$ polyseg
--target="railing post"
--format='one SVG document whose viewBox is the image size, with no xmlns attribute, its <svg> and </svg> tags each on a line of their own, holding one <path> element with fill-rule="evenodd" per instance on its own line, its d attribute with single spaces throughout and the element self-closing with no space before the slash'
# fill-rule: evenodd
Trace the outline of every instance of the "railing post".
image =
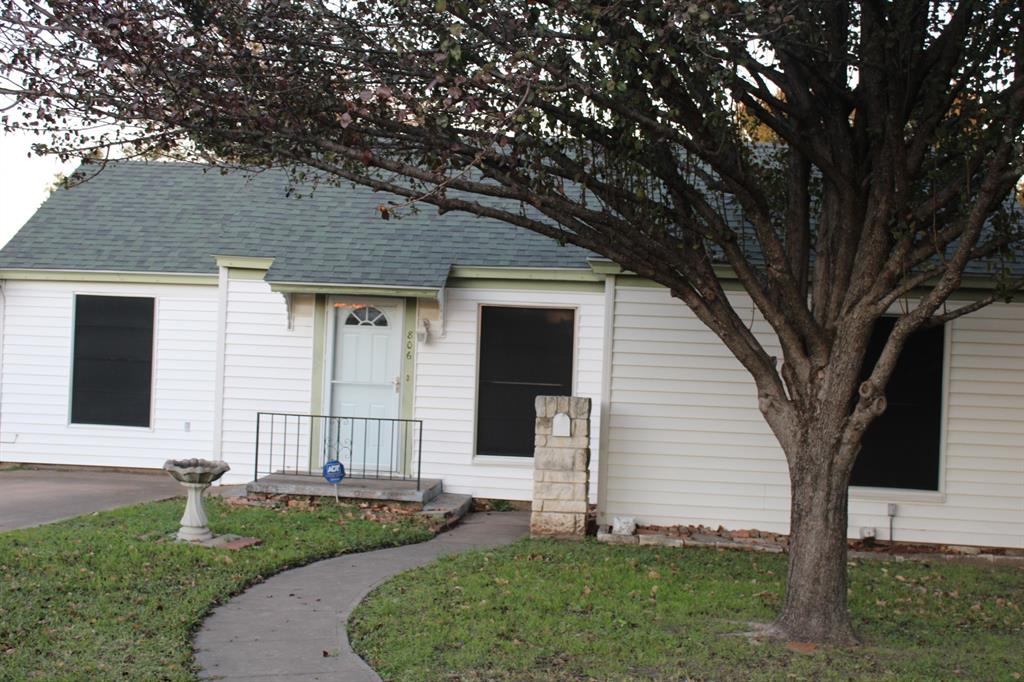
<svg viewBox="0 0 1024 682">
<path fill-rule="evenodd" d="M 418 452 L 417 457 L 416 480 L 416 488 L 418 492 L 421 487 L 421 473 L 422 451 L 422 421 L 417 421 L 417 446 Z"/>
<path fill-rule="evenodd" d="M 260 425 L 262 413 L 258 412 L 257 415 L 257 420 L 255 436 L 254 467 L 254 481 L 258 480 L 259 466 L 258 468 L 259 460 L 260 434 Z"/>
</svg>

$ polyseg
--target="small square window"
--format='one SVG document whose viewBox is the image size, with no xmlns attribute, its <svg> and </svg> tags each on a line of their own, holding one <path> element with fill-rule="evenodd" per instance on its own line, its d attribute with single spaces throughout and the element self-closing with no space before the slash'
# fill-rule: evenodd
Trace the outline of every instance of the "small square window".
<svg viewBox="0 0 1024 682">
<path fill-rule="evenodd" d="M 96 424 L 146 427 L 150 425 L 153 347 L 154 298 L 76 295 L 71 406 L 71 422 L 77 424 Z"/>
</svg>

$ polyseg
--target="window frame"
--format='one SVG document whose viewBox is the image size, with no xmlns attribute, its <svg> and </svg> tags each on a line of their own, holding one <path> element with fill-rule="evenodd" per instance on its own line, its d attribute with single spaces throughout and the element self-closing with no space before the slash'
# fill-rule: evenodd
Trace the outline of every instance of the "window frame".
<svg viewBox="0 0 1024 682">
<path fill-rule="evenodd" d="M 850 501 L 894 501 L 932 503 L 942 503 L 946 500 L 947 458 L 949 422 L 949 407 L 951 372 L 952 338 L 956 328 L 956 321 L 944 324 L 943 335 L 942 362 L 942 373 L 939 424 L 938 481 L 936 490 L 871 486 L 861 486 L 849 485 L 848 493 Z M 885 313 L 882 317 L 892 317 L 900 315 L 899 311 Z"/>
<path fill-rule="evenodd" d="M 576 395 L 578 384 L 580 318 L 581 306 L 577 303 L 568 303 L 563 304 L 553 303 L 540 304 L 527 301 L 503 301 L 499 302 L 477 302 L 475 313 L 475 357 L 474 361 L 471 457 L 474 463 L 534 468 L 533 455 L 512 455 L 478 454 L 479 426 L 479 401 L 482 340 L 483 308 L 487 307 L 502 308 L 523 308 L 541 310 L 565 310 L 573 312 L 572 349 L 572 364 L 570 382 L 570 395 Z"/>
<path fill-rule="evenodd" d="M 70 319 L 67 384 L 66 427 L 73 429 L 130 429 L 136 431 L 155 431 L 156 415 L 156 392 L 158 361 L 157 354 L 160 312 L 160 297 L 155 294 L 112 292 L 104 290 L 96 291 L 75 289 L 70 296 Z M 150 382 L 150 405 L 148 425 L 135 425 L 84 423 L 72 421 L 72 408 L 73 402 L 77 315 L 77 300 L 78 296 L 87 296 L 117 298 L 138 298 L 151 299 L 153 303 L 153 315 Z"/>
</svg>

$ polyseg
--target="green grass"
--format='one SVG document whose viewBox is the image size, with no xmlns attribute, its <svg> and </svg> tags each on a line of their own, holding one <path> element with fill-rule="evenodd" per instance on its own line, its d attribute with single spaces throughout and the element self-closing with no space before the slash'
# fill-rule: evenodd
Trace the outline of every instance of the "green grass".
<svg viewBox="0 0 1024 682">
<path fill-rule="evenodd" d="M 811 653 L 795 653 L 776 642 L 753 642 L 734 633 L 746 631 L 751 621 L 770 621 L 780 603 L 785 572 L 785 557 L 718 550 L 607 546 L 593 542 L 523 541 L 502 549 L 447 558 L 388 581 L 356 610 L 350 629 L 354 647 L 387 681 L 461 681 L 777 679 L 1012 680 L 1024 677 L 1024 569 L 944 563 L 851 561 L 851 611 L 864 645 L 851 648 L 822 647 Z"/>
<path fill-rule="evenodd" d="M 78 518 L 46 526 L 0 534 L 0 680 L 194 680 L 191 637 L 202 618 L 215 605 L 267 575 L 323 557 L 424 540 L 432 534 L 417 518 L 385 524 L 362 520 L 350 507 L 326 506 L 311 512 L 228 507 L 213 498 L 206 501 L 213 532 L 258 536 L 265 544 L 240 551 L 213 550 L 167 541 L 166 536 L 177 529 L 185 500 L 145 504 Z"/>
</svg>

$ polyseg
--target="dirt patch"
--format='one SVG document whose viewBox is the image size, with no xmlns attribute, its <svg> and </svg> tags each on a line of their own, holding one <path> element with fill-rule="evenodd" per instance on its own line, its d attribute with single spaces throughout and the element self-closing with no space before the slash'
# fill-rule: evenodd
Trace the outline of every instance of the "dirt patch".
<svg viewBox="0 0 1024 682">
<path fill-rule="evenodd" d="M 532 503 L 528 501 L 498 499 L 486 498 L 473 498 L 472 507 L 472 512 L 494 512 L 517 511 L 531 511 Z"/>
</svg>

